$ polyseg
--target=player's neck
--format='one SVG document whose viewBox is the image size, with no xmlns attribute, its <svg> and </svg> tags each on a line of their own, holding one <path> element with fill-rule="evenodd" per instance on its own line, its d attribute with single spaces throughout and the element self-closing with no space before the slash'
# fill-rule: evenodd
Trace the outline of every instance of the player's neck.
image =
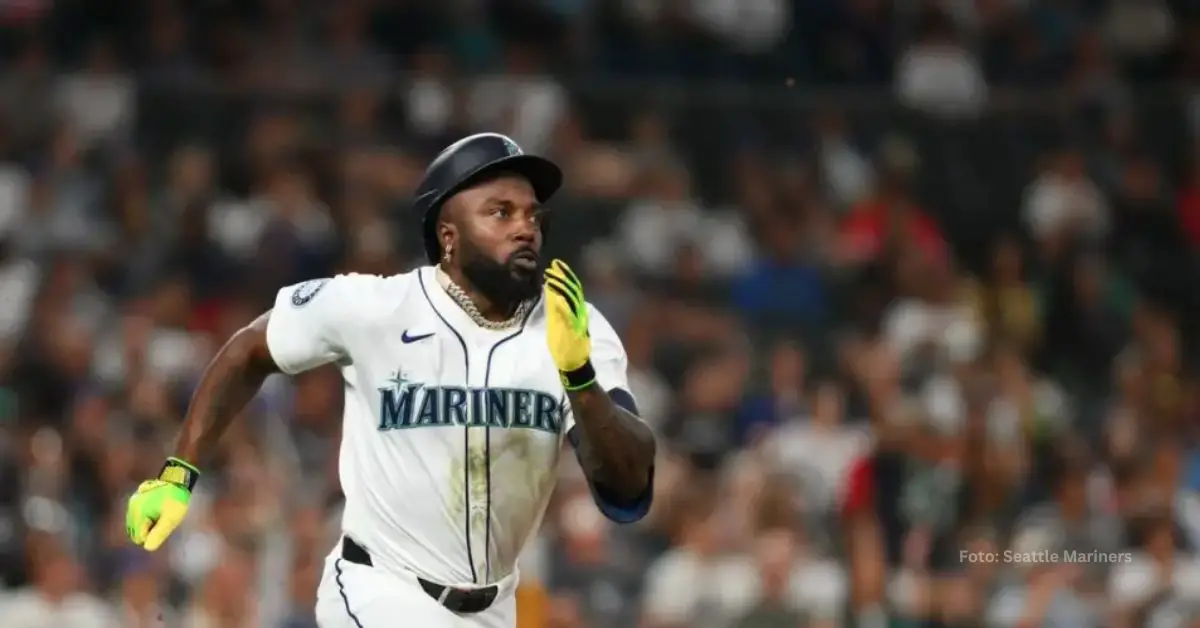
<svg viewBox="0 0 1200 628">
<path fill-rule="evenodd" d="M 509 303 L 498 303 L 487 297 L 468 280 L 460 269 L 438 264 L 438 269 L 451 281 L 460 288 L 471 301 L 481 316 L 487 320 L 498 323 L 507 321 L 512 318 L 520 304 L 519 302 Z"/>
</svg>

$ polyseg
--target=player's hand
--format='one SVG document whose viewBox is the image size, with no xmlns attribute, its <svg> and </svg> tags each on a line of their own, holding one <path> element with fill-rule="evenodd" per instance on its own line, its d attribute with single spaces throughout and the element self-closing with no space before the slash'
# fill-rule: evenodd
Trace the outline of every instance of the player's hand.
<svg viewBox="0 0 1200 628">
<path fill-rule="evenodd" d="M 193 488 L 199 472 L 189 464 L 176 458 L 168 458 L 158 479 L 143 481 L 129 499 L 126 520 L 127 533 L 133 543 L 149 551 L 154 551 L 161 547 L 172 532 L 178 527 L 185 517 Z"/>
<path fill-rule="evenodd" d="M 591 343 L 588 326 L 588 312 L 581 283 L 573 271 L 562 260 L 554 259 L 545 272 L 544 292 L 547 317 L 547 340 L 550 352 L 567 388 L 571 390 L 582 388 L 591 384 L 594 378 L 589 361 L 591 350 Z"/>
</svg>

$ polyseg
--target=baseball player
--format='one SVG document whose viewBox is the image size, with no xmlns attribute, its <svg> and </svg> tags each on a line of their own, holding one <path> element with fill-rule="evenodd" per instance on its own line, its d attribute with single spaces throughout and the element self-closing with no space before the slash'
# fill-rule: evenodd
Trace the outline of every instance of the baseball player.
<svg viewBox="0 0 1200 628">
<path fill-rule="evenodd" d="M 280 290 L 272 309 L 232 337 L 208 366 L 190 405 L 173 455 L 167 459 L 158 478 L 143 482 L 128 502 L 127 531 L 134 544 L 156 551 L 184 518 L 192 492 L 226 428 L 271 373 L 295 374 L 334 362 L 341 370 L 346 388 L 339 470 L 345 501 L 341 538 L 327 557 L 315 614 L 322 628 L 372 628 L 388 626 L 510 628 L 515 625 L 516 562 L 528 539 L 536 532 L 553 489 L 564 439 L 572 445 L 603 514 L 623 524 L 641 519 L 651 505 L 655 440 L 640 419 L 627 383 L 625 349 L 601 313 L 585 301 L 578 277 L 559 259 L 543 265 L 539 254 L 546 228 L 544 204 L 559 188 L 563 174 L 550 160 L 525 154 L 509 137 L 480 133 L 450 145 L 430 164 L 413 203 L 421 214 L 425 248 L 431 265 L 391 277 L 349 274 L 309 281 Z"/>
</svg>

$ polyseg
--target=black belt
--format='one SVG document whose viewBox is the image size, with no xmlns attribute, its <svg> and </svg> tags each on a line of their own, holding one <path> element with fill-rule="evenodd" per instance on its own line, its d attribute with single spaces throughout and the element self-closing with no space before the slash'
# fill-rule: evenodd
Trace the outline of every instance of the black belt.
<svg viewBox="0 0 1200 628">
<path fill-rule="evenodd" d="M 423 590 L 445 608 L 455 613 L 468 614 L 479 613 L 489 608 L 497 597 L 498 589 L 496 585 L 470 589 L 459 589 L 431 582 L 419 577 L 418 581 Z M 366 566 L 373 566 L 369 553 L 359 544 L 347 537 L 343 537 L 342 550 L 342 558 L 349 562 Z"/>
</svg>

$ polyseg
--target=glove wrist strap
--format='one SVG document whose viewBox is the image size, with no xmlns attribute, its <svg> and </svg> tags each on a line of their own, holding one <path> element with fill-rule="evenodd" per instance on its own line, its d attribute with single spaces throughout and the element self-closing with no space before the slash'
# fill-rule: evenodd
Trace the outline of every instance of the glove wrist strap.
<svg viewBox="0 0 1200 628">
<path fill-rule="evenodd" d="M 181 486 L 185 488 L 190 492 L 193 490 L 198 480 L 200 473 L 195 467 L 180 459 L 173 457 L 169 457 L 166 461 L 159 475 L 160 480 L 173 483 Z"/>
<path fill-rule="evenodd" d="M 577 391 L 592 385 L 595 381 L 596 377 L 594 369 L 589 359 L 580 367 L 570 371 L 560 371 L 560 375 L 565 389 L 568 391 Z"/>
</svg>

